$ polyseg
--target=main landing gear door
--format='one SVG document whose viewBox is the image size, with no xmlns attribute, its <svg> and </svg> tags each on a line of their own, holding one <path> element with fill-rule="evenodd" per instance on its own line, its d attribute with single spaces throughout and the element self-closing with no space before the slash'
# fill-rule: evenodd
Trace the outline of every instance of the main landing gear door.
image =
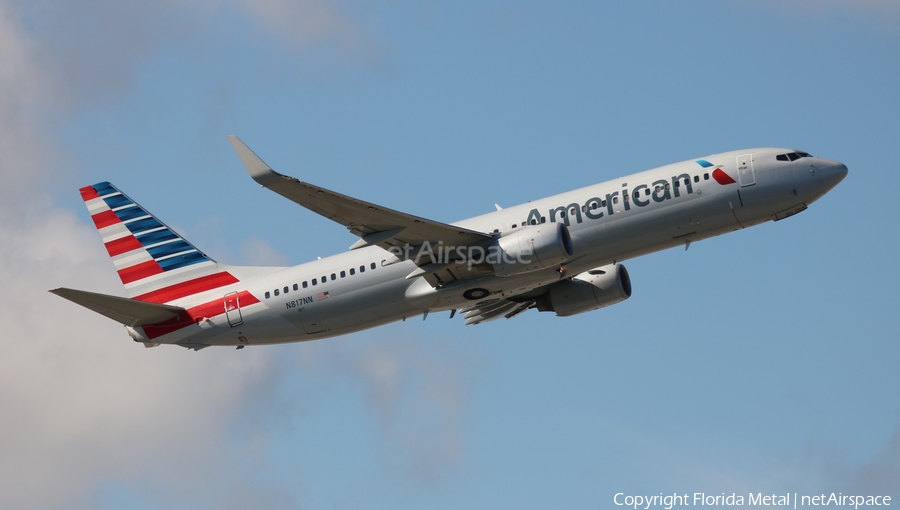
<svg viewBox="0 0 900 510">
<path fill-rule="evenodd" d="M 755 176 L 752 163 L 752 154 L 745 154 L 737 156 L 737 167 L 739 180 L 742 187 L 750 186 L 755 184 Z"/>
<path fill-rule="evenodd" d="M 225 295 L 224 298 L 224 308 L 227 320 L 232 328 L 243 323 L 241 311 L 240 310 L 239 297 L 237 292 L 233 292 Z"/>
</svg>

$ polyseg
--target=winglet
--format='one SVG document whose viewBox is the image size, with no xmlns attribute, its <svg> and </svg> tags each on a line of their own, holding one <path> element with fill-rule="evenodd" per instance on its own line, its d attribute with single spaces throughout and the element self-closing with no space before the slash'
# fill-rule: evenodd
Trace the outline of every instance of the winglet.
<svg viewBox="0 0 900 510">
<path fill-rule="evenodd" d="M 278 177 L 282 176 L 274 171 L 245 144 L 236 135 L 228 135 L 228 139 L 250 175 L 255 181 L 264 186 L 272 179 Z"/>
</svg>

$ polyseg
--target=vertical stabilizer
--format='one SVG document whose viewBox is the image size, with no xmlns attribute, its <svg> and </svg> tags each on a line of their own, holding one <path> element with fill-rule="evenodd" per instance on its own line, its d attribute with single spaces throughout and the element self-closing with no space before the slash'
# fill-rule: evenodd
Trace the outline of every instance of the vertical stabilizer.
<svg viewBox="0 0 900 510">
<path fill-rule="evenodd" d="M 227 271 L 219 271 L 217 263 L 136 203 L 109 182 L 104 182 L 81 188 L 80 192 L 123 284 L 130 298 L 158 303 L 168 303 L 195 294 L 238 282 L 237 278 Z"/>
</svg>

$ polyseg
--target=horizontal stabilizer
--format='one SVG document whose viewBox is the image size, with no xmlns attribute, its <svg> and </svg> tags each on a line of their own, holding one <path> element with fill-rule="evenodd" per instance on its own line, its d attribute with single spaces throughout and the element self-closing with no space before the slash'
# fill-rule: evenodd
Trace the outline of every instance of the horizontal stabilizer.
<svg viewBox="0 0 900 510">
<path fill-rule="evenodd" d="M 186 310 L 178 306 L 166 305 L 95 293 L 65 288 L 60 288 L 48 291 L 105 316 L 127 326 L 131 327 L 157 323 L 173 318 Z"/>
</svg>

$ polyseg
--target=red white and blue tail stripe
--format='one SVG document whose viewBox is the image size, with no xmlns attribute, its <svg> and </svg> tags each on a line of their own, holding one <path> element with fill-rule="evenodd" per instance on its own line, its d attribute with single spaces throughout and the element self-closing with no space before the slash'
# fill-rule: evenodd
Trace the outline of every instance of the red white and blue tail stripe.
<svg viewBox="0 0 900 510">
<path fill-rule="evenodd" d="M 184 297 L 239 282 L 237 278 L 226 271 L 219 271 L 217 263 L 133 201 L 109 182 L 104 182 L 81 188 L 80 193 L 130 298 L 159 303 L 169 303 Z"/>
</svg>

